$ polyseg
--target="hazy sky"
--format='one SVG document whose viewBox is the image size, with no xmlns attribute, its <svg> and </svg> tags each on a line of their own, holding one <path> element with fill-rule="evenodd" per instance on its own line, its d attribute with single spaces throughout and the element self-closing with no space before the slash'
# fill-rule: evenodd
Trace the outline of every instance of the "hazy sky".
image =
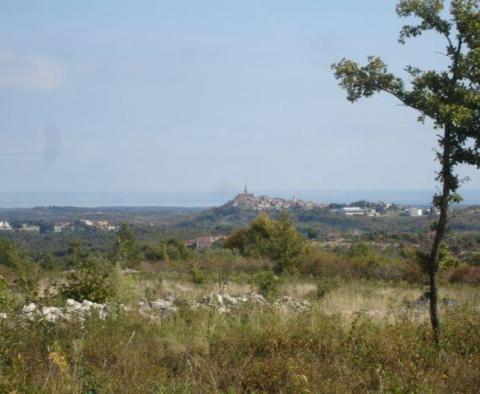
<svg viewBox="0 0 480 394">
<path fill-rule="evenodd" d="M 400 74 L 405 65 L 441 67 L 443 44 L 430 35 L 402 46 L 396 43 L 401 22 L 395 15 L 395 0 L 298 0 L 96 1 L 1 0 L 0 13 L 0 179 L 2 191 L 212 191 L 241 189 L 246 182 L 251 189 L 433 189 L 435 131 L 416 122 L 416 114 L 383 94 L 354 105 L 347 102 L 332 75 L 330 64 L 344 56 L 363 61 L 368 54 L 379 54 Z M 480 175 L 468 169 L 462 173 L 471 177 L 468 188 L 480 188 Z"/>
</svg>

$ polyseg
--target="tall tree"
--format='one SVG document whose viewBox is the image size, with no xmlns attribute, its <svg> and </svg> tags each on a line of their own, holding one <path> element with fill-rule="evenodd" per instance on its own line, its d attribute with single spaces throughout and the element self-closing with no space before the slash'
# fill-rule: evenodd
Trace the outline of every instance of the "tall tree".
<svg viewBox="0 0 480 394">
<path fill-rule="evenodd" d="M 429 279 L 430 318 L 435 340 L 438 345 L 440 337 L 440 326 L 437 301 L 438 297 L 437 275 L 440 249 L 447 230 L 450 203 L 462 200 L 457 192 L 462 182 L 455 169 L 460 164 L 473 165 L 480 169 L 480 0 L 451 0 L 447 8 L 444 0 L 400 0 L 397 6 L 397 14 L 401 17 L 413 18 L 419 23 L 405 25 L 401 30 L 399 41 L 403 45 L 407 38 L 416 37 L 428 31 L 437 33 L 445 40 L 446 48 L 445 55 L 448 59 L 448 67 L 442 72 L 431 70 L 426 71 L 411 66 L 405 67 L 410 77 L 408 83 L 389 72 L 384 62 L 379 57 L 369 57 L 366 65 L 362 66 L 353 61 L 344 59 L 332 66 L 341 85 L 347 92 L 348 101 L 354 102 L 363 97 L 368 97 L 378 92 L 385 92 L 399 99 L 403 104 L 420 112 L 419 121 L 422 122 L 429 117 L 433 122 L 435 129 L 439 130 L 437 158 L 441 166 L 436 178 L 441 184 L 441 193 L 434 196 L 433 202 L 440 212 L 431 249 L 427 256 L 427 268 Z"/>
<path fill-rule="evenodd" d="M 123 264 L 130 264 L 138 262 L 140 259 L 140 251 L 134 235 L 130 227 L 126 224 L 122 224 L 117 234 L 117 238 L 114 247 L 113 255 L 114 261 Z"/>
</svg>

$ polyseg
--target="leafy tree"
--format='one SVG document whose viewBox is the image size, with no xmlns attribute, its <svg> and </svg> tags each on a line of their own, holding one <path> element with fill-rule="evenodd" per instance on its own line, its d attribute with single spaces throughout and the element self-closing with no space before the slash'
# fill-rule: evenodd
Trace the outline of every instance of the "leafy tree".
<svg viewBox="0 0 480 394">
<path fill-rule="evenodd" d="M 436 32 L 445 39 L 446 45 L 445 55 L 449 63 L 448 68 L 441 72 L 433 70 L 424 71 L 410 65 L 406 69 L 410 77 L 409 83 L 389 72 L 385 63 L 379 57 L 369 57 L 367 65 L 361 66 L 352 61 L 344 59 L 332 66 L 341 85 L 347 92 L 348 101 L 354 102 L 363 97 L 369 97 L 378 92 L 384 92 L 394 96 L 405 105 L 420 112 L 419 121 L 423 122 L 427 117 L 433 121 L 435 129 L 442 130 L 438 136 L 439 149 L 437 153 L 440 169 L 436 178 L 441 184 L 441 193 L 434 196 L 433 201 L 440 211 L 438 221 L 435 226 L 435 235 L 428 257 L 427 269 L 429 276 L 430 317 L 435 340 L 438 345 L 440 336 L 440 325 L 437 306 L 438 294 L 437 275 L 441 245 L 447 230 L 449 215 L 449 204 L 461 201 L 457 192 L 462 182 L 455 171 L 456 167 L 461 164 L 473 165 L 480 169 L 480 0 L 452 0 L 445 17 L 445 0 L 400 0 L 397 6 L 397 14 L 401 17 L 412 17 L 420 21 L 417 25 L 406 24 L 401 30 L 399 41 L 403 45 L 407 38 L 416 37 L 428 31 Z"/>
<path fill-rule="evenodd" d="M 317 238 L 318 236 L 318 230 L 313 227 L 308 227 L 307 232 L 307 237 L 311 240 L 313 240 Z"/>
<path fill-rule="evenodd" d="M 291 270 L 295 269 L 298 262 L 298 258 L 305 252 L 306 248 L 305 241 L 297 231 L 288 217 L 283 217 L 278 220 L 272 220 L 267 214 L 261 214 L 253 221 L 248 229 L 242 229 L 233 234 L 225 243 L 225 248 L 236 249 L 243 255 L 250 257 L 266 257 L 272 260 L 275 264 L 275 269 L 277 273 L 281 273 L 286 270 Z"/>
<path fill-rule="evenodd" d="M 114 248 L 114 260 L 121 263 L 126 264 L 130 264 L 138 262 L 141 258 L 140 251 L 133 233 L 130 227 L 126 224 L 122 224 L 122 225 L 117 234 L 116 242 Z"/>
<path fill-rule="evenodd" d="M 275 262 L 275 270 L 277 273 L 281 273 L 287 270 L 289 271 L 293 271 L 299 268 L 299 262 L 298 258 L 306 251 L 306 246 L 304 240 L 293 225 L 288 217 L 284 217 L 279 220 L 274 222 L 271 235 L 270 242 L 267 249 L 267 255 L 271 260 Z"/>
<path fill-rule="evenodd" d="M 11 266 L 13 265 L 14 261 L 14 244 L 10 241 L 4 239 L 0 239 L 0 265 Z"/>
<path fill-rule="evenodd" d="M 47 270 L 51 270 L 53 269 L 55 265 L 53 255 L 50 253 L 45 253 L 42 257 L 42 258 L 40 262 L 42 268 Z"/>
<path fill-rule="evenodd" d="M 161 244 L 164 256 L 163 257 L 164 260 L 170 259 L 176 261 L 183 261 L 187 260 L 191 257 L 192 253 L 190 250 L 188 250 L 184 243 L 180 240 L 171 238 L 165 244 L 163 243 Z"/>
<path fill-rule="evenodd" d="M 88 254 L 83 250 L 82 245 L 80 241 L 76 239 L 71 242 L 70 241 L 69 247 L 67 252 L 68 256 L 67 261 L 67 265 L 71 267 L 79 267 L 86 258 L 87 258 Z"/>
</svg>

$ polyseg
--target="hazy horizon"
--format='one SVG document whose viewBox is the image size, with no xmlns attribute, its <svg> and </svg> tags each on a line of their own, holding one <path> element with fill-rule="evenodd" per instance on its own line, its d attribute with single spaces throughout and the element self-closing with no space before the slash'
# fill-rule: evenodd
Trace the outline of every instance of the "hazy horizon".
<svg viewBox="0 0 480 394">
<path fill-rule="evenodd" d="M 333 76 L 329 65 L 345 56 L 364 62 L 367 55 L 378 54 L 401 76 L 406 65 L 438 68 L 443 65 L 443 43 L 431 33 L 403 46 L 396 43 L 402 21 L 395 15 L 396 0 L 380 0 L 323 2 L 247 1 L 238 2 L 146 1 L 19 2 L 4 0 L 0 20 L 0 154 L 1 191 L 64 192 L 79 190 L 103 190 L 108 193 L 172 190 L 180 193 L 194 190 L 206 193 L 239 189 L 247 182 L 252 190 L 324 190 L 417 189 L 434 190 L 436 132 L 428 125 L 419 125 L 416 114 L 384 94 L 351 106 Z M 480 189 L 480 175 L 475 169 L 461 169 L 461 176 L 470 176 L 470 189 Z"/>
<path fill-rule="evenodd" d="M 237 195 L 241 190 L 215 191 L 206 192 L 202 191 L 180 192 L 167 191 L 119 192 L 0 192 L 0 208 L 26 208 L 56 206 L 89 207 L 87 208 L 104 207 L 169 207 L 204 208 L 222 205 Z M 433 190 L 280 190 L 261 190 L 248 190 L 257 195 L 268 195 L 272 197 L 292 198 L 294 194 L 297 198 L 318 203 L 349 203 L 360 200 L 377 201 L 381 200 L 390 203 L 425 206 L 431 205 Z M 468 205 L 480 204 L 480 189 L 466 189 L 463 194 L 464 200 L 461 204 Z"/>
</svg>

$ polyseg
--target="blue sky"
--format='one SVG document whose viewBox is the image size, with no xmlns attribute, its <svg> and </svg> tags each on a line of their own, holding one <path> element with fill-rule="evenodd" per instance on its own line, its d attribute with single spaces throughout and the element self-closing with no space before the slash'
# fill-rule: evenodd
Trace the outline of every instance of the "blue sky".
<svg viewBox="0 0 480 394">
<path fill-rule="evenodd" d="M 10 192 L 173 191 L 220 191 L 241 189 L 246 182 L 252 190 L 433 189 L 435 132 L 417 123 L 415 113 L 383 95 L 351 105 L 333 78 L 329 65 L 345 56 L 362 61 L 370 54 L 379 54 L 400 75 L 405 64 L 441 68 L 443 43 L 429 34 L 402 47 L 396 42 L 402 21 L 395 16 L 395 0 L 285 1 L 275 0 L 203 1 L 32 1 L 2 0 L 0 18 L 0 158 L 2 190 Z M 480 188 L 480 176 L 474 169 L 462 169 L 462 174 L 471 178 L 467 188 Z"/>
</svg>

